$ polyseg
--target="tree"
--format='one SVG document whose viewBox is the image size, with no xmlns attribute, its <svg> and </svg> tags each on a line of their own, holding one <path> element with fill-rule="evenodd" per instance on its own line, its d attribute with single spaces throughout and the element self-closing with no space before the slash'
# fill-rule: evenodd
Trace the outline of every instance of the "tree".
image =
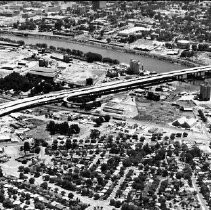
<svg viewBox="0 0 211 210">
<path fill-rule="evenodd" d="M 196 146 L 195 146 L 189 151 L 193 157 L 201 157 L 201 150 Z"/>
<path fill-rule="evenodd" d="M 87 62 L 91 63 L 95 61 L 102 61 L 102 55 L 96 53 L 88 52 L 87 54 L 86 52 L 86 56 L 85 54 L 87 61 Z"/>
<path fill-rule="evenodd" d="M 183 175 L 183 173 L 181 172 L 177 172 L 176 174 L 176 178 L 179 179 L 181 179 Z"/>
<path fill-rule="evenodd" d="M 187 179 L 191 178 L 192 174 L 192 171 L 189 165 L 186 165 L 183 169 L 183 176 L 186 180 Z"/>
<path fill-rule="evenodd" d="M 110 200 L 110 205 L 113 206 L 115 206 L 115 200 L 113 199 Z"/>
<path fill-rule="evenodd" d="M 0 169 L 0 177 L 3 177 L 3 172 L 1 166 Z"/>
<path fill-rule="evenodd" d="M 17 40 L 17 43 L 23 46 L 24 44 L 25 46 L 25 42 L 23 40 L 19 40 L 18 42 Z"/>
<path fill-rule="evenodd" d="M 15 200 L 17 199 L 17 195 L 15 194 L 11 197 Z"/>
<path fill-rule="evenodd" d="M 148 144 L 148 143 L 144 145 L 143 148 L 143 150 L 147 153 L 145 154 L 150 154 L 152 152 Z"/>
<path fill-rule="evenodd" d="M 47 132 L 48 130 L 52 136 L 53 135 L 56 133 L 56 126 L 54 121 L 50 121 L 47 125 L 46 130 L 47 128 Z"/>
<path fill-rule="evenodd" d="M 42 187 L 44 189 L 48 189 L 48 183 L 46 182 L 42 182 L 44 183 L 41 183 L 40 187 Z"/>
<path fill-rule="evenodd" d="M 30 185 L 31 184 L 34 184 L 35 180 L 32 176 L 29 180 Z"/>
<path fill-rule="evenodd" d="M 107 43 L 110 43 L 112 41 L 110 40 L 112 39 L 108 38 L 106 39 Z"/>
<path fill-rule="evenodd" d="M 55 49 L 57 48 L 53 46 L 49 46 L 49 49 L 53 51 L 57 50 Z"/>
<path fill-rule="evenodd" d="M 100 197 L 98 193 L 94 194 L 94 200 L 98 200 Z"/>
<path fill-rule="evenodd" d="M 165 168 L 162 172 L 162 176 L 164 177 L 168 176 L 168 172 Z"/>
<path fill-rule="evenodd" d="M 106 122 L 109 122 L 110 120 L 110 115 L 105 115 L 104 118 Z"/>
<path fill-rule="evenodd" d="M 132 42 L 136 41 L 136 36 L 134 35 L 130 35 L 128 39 L 129 44 L 130 43 L 134 43 Z"/>
<path fill-rule="evenodd" d="M 46 209 L 44 204 L 40 202 L 35 202 L 35 208 L 41 210 L 42 210 Z"/>
<path fill-rule="evenodd" d="M 4 193 L 0 192 L 0 201 L 2 204 L 5 199 Z"/>
<path fill-rule="evenodd" d="M 19 179 L 24 179 L 25 177 L 23 173 L 21 172 L 19 175 Z"/>
<path fill-rule="evenodd" d="M 23 172 L 24 168 L 24 166 L 19 166 L 18 169 L 19 172 Z"/>
<path fill-rule="evenodd" d="M 86 81 L 86 86 L 90 86 L 93 85 L 93 78 L 87 78 Z"/>
<path fill-rule="evenodd" d="M 60 134 L 66 135 L 68 132 L 69 127 L 68 122 L 64 122 L 62 123 L 61 123 L 59 127 L 61 128 L 59 128 Z"/>
<path fill-rule="evenodd" d="M 207 18 L 210 22 L 211 18 L 211 5 L 207 10 L 206 14 L 207 12 Z"/>
<path fill-rule="evenodd" d="M 65 191 L 61 191 L 61 195 L 64 196 L 65 196 L 66 192 Z"/>
<path fill-rule="evenodd" d="M 66 149 L 69 150 L 71 148 L 72 144 L 71 140 L 69 139 L 67 139 L 65 145 Z"/>
<path fill-rule="evenodd" d="M 70 192 L 68 195 L 69 200 L 70 199 L 73 199 L 74 196 L 73 193 Z"/>
<path fill-rule="evenodd" d="M 24 152 L 29 151 L 30 151 L 30 146 L 29 142 L 24 142 Z"/>
<path fill-rule="evenodd" d="M 13 208 L 13 204 L 10 199 L 7 199 L 3 201 L 3 207 L 7 209 L 8 207 L 9 209 Z"/>
<path fill-rule="evenodd" d="M 96 129 L 92 129 L 90 134 L 90 138 L 93 139 L 99 138 L 100 134 L 100 131 Z"/>
<path fill-rule="evenodd" d="M 75 134 L 81 133 L 80 132 L 80 126 L 79 128 L 78 124 L 73 124 L 71 125 L 70 125 L 68 133 Z"/>
<path fill-rule="evenodd" d="M 28 174 L 30 171 L 29 167 L 25 167 L 24 170 L 24 174 Z"/>
<path fill-rule="evenodd" d="M 209 170 L 209 164 L 210 163 L 207 162 L 203 163 L 202 168 L 201 166 L 202 171 L 206 171 L 205 172 Z"/>
<path fill-rule="evenodd" d="M 95 121 L 97 127 L 101 126 L 102 122 L 100 118 L 97 118 L 93 121 Z"/>
<path fill-rule="evenodd" d="M 44 175 L 46 176 L 43 176 L 44 181 L 49 181 L 50 180 L 50 176 L 48 175 Z"/>
<path fill-rule="evenodd" d="M 104 174 L 105 171 L 107 171 L 108 167 L 106 163 L 103 163 L 101 166 L 101 170 Z"/>
<path fill-rule="evenodd" d="M 33 151 L 37 154 L 39 154 L 41 150 L 42 149 L 38 146 L 34 148 L 36 149 Z"/>
<path fill-rule="evenodd" d="M 55 24 L 55 29 L 60 31 L 63 24 L 62 20 L 57 20 Z"/>
<path fill-rule="evenodd" d="M 188 151 L 185 155 L 185 159 L 187 163 L 191 163 L 193 161 L 193 157 Z"/>
<path fill-rule="evenodd" d="M 128 158 L 123 161 L 123 166 L 125 167 L 129 167 L 133 164 L 132 163 L 130 159 L 131 158 Z"/>
<path fill-rule="evenodd" d="M 25 199 L 28 200 L 30 200 L 31 197 L 29 193 L 26 193 L 25 195 Z"/>
</svg>

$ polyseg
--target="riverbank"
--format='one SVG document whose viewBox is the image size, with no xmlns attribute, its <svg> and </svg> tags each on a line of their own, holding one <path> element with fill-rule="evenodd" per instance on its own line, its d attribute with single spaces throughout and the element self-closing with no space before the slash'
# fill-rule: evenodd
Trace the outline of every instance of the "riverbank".
<svg viewBox="0 0 211 210">
<path fill-rule="evenodd" d="M 192 67 L 201 65 L 202 64 L 194 63 L 189 61 L 178 59 L 173 59 L 170 57 L 157 54 L 153 54 L 152 52 L 146 52 L 134 50 L 130 50 L 119 46 L 112 46 L 111 44 L 99 43 L 94 43 L 92 39 L 92 41 L 88 41 L 84 40 L 84 41 L 66 37 L 55 35 L 56 36 L 50 35 L 50 36 L 46 34 L 42 35 L 38 34 L 26 37 L 25 36 L 21 37 L 10 33 L 8 31 L 0 34 L 0 37 L 9 39 L 17 41 L 23 40 L 26 45 L 35 45 L 38 43 L 44 43 L 48 45 L 48 47 L 53 46 L 57 48 L 72 49 L 79 50 L 85 53 L 90 52 L 101 54 L 104 57 L 109 57 L 113 59 L 119 60 L 121 63 L 125 63 L 129 64 L 131 59 L 140 61 L 143 65 L 145 70 L 154 71 L 159 72 L 157 73 L 167 72 L 171 70 L 178 70 L 183 69 L 187 67 Z"/>
<path fill-rule="evenodd" d="M 86 46 L 93 46 L 99 48 L 103 48 L 117 51 L 129 54 L 133 54 L 137 55 L 146 56 L 151 58 L 160 60 L 172 63 L 177 64 L 183 65 L 189 67 L 196 67 L 204 65 L 203 63 L 199 62 L 200 61 L 195 62 L 185 59 L 178 58 L 174 58 L 170 56 L 166 56 L 153 53 L 149 52 L 136 50 L 126 49 L 125 47 L 119 46 L 115 46 L 111 44 L 107 43 L 101 43 L 95 42 L 92 40 L 84 40 L 86 41 L 75 39 L 76 38 L 67 37 L 60 35 L 52 35 L 45 33 L 45 34 L 30 32 L 18 32 L 10 31 L 12 32 L 6 31 L 1 31 L 2 33 L 7 34 L 19 35 L 30 37 L 37 37 L 63 41 L 73 43 L 82 44 Z"/>
</svg>

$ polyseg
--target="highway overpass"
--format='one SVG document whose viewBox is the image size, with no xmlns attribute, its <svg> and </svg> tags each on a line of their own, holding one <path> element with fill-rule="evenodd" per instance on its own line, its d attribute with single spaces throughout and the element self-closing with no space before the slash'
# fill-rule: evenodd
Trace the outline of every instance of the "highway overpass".
<svg viewBox="0 0 211 210">
<path fill-rule="evenodd" d="M 160 83 L 177 80 L 181 79 L 185 79 L 193 75 L 198 75 L 196 76 L 202 75 L 211 74 L 211 65 L 209 66 L 198 67 L 180 70 L 157 74 L 156 75 L 144 76 L 138 78 L 125 80 L 120 80 L 113 82 L 104 83 L 100 85 L 70 90 L 65 90 L 37 96 L 25 98 L 26 99 L 19 99 L 15 101 L 8 102 L 0 104 L 0 116 L 6 115 L 15 111 L 21 110 L 36 106 L 62 101 L 65 99 L 76 97 L 80 97 L 94 95 L 98 96 L 107 94 L 111 94 L 115 92 L 123 91 L 140 87 L 149 86 Z"/>
</svg>

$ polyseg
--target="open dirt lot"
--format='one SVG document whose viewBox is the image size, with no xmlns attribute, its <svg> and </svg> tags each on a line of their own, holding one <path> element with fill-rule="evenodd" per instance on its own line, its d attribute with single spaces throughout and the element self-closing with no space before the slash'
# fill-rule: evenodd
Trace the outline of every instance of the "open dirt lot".
<svg viewBox="0 0 211 210">
<path fill-rule="evenodd" d="M 10 70 L 2 69 L 4 67 L 10 65 L 8 66 L 14 67 L 12 66 L 16 67 L 18 62 L 26 57 L 28 57 L 31 53 L 26 49 L 20 49 L 16 48 L 14 49 L 10 48 L 6 48 L 4 49 L 0 49 L 0 77 L 6 77 L 4 76 L 8 75 L 14 71 Z M 16 71 L 19 71 L 18 68 L 15 68 Z"/>
<path fill-rule="evenodd" d="M 2 66 L 2 65 L 7 63 L 14 64 L 18 61 L 22 59 L 27 56 L 29 56 L 30 52 L 26 49 L 15 49 L 7 48 L 5 49 L 1 49 L 0 52 L 0 66 Z"/>
<path fill-rule="evenodd" d="M 73 60 L 69 67 L 62 71 L 60 76 L 59 77 L 60 80 L 63 80 L 70 83 L 76 83 L 80 85 L 84 85 L 86 83 L 86 79 L 91 77 L 92 78 L 96 81 L 104 75 L 105 75 L 108 67 L 104 66 L 94 63 L 89 63 L 82 61 Z"/>
</svg>

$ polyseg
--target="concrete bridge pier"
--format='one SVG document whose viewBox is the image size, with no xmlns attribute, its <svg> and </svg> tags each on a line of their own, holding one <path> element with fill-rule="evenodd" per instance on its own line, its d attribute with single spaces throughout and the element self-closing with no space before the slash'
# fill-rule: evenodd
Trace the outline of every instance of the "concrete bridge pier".
<svg viewBox="0 0 211 210">
<path fill-rule="evenodd" d="M 204 75 L 206 75 L 207 77 L 211 77 L 211 70 L 208 70 L 204 72 L 203 71 Z"/>
<path fill-rule="evenodd" d="M 195 75 L 197 77 L 201 77 L 205 75 L 205 72 L 196 72 Z"/>
<path fill-rule="evenodd" d="M 176 76 L 177 81 L 178 80 L 182 80 L 187 79 L 187 74 L 183 74 L 185 75 L 180 75 Z"/>
</svg>

